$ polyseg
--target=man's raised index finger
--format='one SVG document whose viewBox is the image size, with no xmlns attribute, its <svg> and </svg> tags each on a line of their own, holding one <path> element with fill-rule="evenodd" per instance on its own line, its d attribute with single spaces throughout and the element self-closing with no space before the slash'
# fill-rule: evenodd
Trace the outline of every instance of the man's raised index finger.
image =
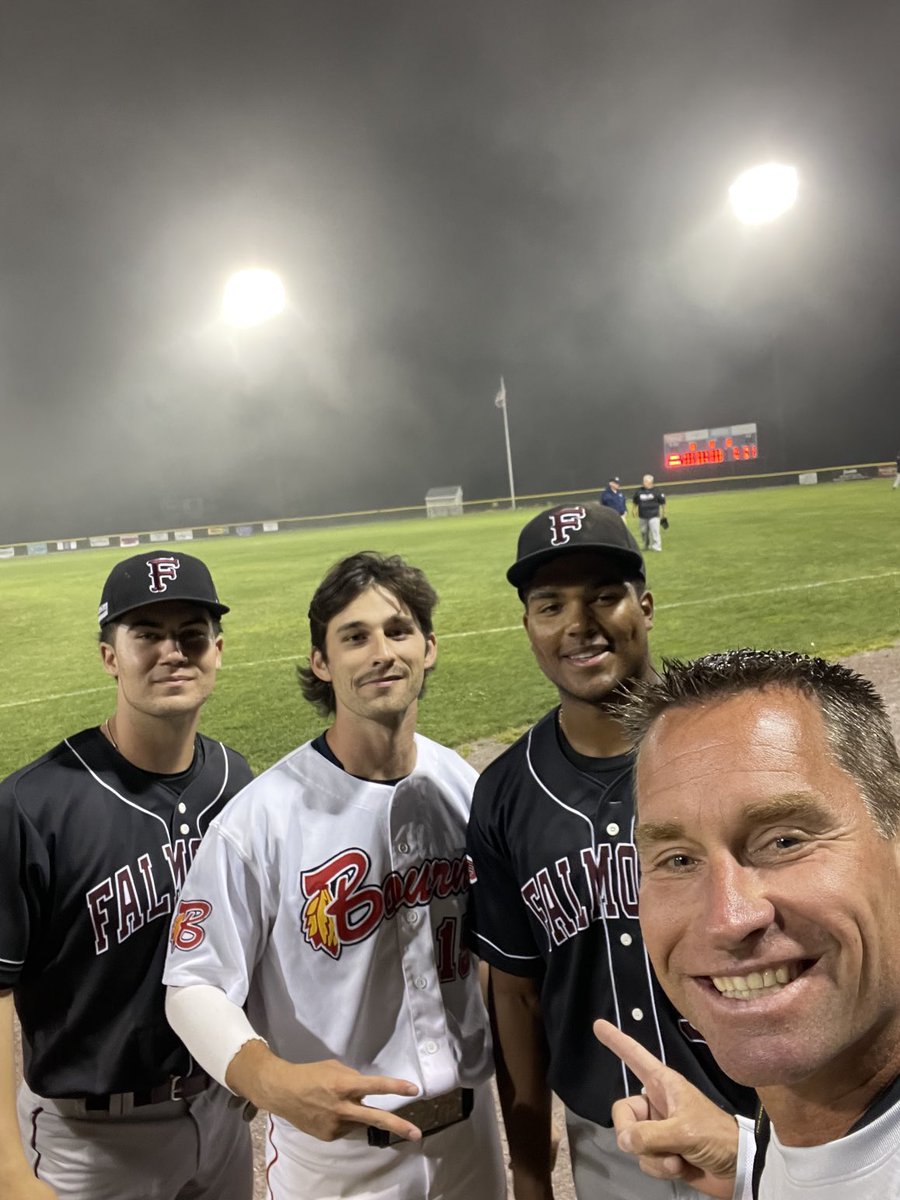
<svg viewBox="0 0 900 1200">
<path fill-rule="evenodd" d="M 594 1034 L 598 1041 L 616 1054 L 640 1081 L 646 1085 L 650 1076 L 656 1073 L 664 1064 L 639 1043 L 606 1020 L 599 1019 L 593 1023 Z"/>
</svg>

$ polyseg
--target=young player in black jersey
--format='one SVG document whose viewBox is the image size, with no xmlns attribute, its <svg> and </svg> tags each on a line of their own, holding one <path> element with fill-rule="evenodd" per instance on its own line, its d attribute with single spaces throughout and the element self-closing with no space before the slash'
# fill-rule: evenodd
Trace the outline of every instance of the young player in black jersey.
<svg viewBox="0 0 900 1200">
<path fill-rule="evenodd" d="M 680 1184 L 649 1179 L 616 1147 L 611 1115 L 613 1102 L 635 1091 L 635 1083 L 615 1057 L 593 1039 L 592 1020 L 602 1015 L 687 1076 L 720 1105 L 752 1111 L 753 1096 L 728 1082 L 695 1032 L 681 1020 L 656 983 L 642 944 L 638 922 L 638 865 L 633 839 L 632 752 L 616 713 L 631 684 L 653 676 L 647 641 L 654 610 L 637 544 L 616 512 L 595 503 L 552 508 L 531 520 L 520 533 L 517 560 L 506 575 L 525 603 L 524 622 L 538 666 L 559 691 L 560 704 L 484 772 L 476 787 L 468 835 L 471 862 L 470 937 L 473 950 L 490 964 L 490 996 L 499 1086 L 508 1134 L 516 1200 L 551 1200 L 550 1090 L 564 1100 L 577 1195 L 582 1199 L 632 1200 L 694 1194 Z"/>
<path fill-rule="evenodd" d="M 201 837 L 226 802 L 252 778 L 242 756 L 196 732 L 202 707 L 213 688 L 222 653 L 220 618 L 229 609 L 219 601 L 207 567 L 196 557 L 152 551 L 118 563 L 105 582 L 99 610 L 100 650 L 104 670 L 117 682 L 115 710 L 101 726 L 83 730 L 0 783 L 0 1195 L 7 1200 L 143 1200 L 150 1195 L 161 1200 L 247 1200 L 252 1190 L 251 1152 L 246 1124 L 225 1093 L 198 1069 L 166 1023 L 161 977 L 174 901 Z M 22 1025 L 25 1081 L 19 1093 L 17 1130 L 13 1072 L 13 1001 Z"/>
</svg>

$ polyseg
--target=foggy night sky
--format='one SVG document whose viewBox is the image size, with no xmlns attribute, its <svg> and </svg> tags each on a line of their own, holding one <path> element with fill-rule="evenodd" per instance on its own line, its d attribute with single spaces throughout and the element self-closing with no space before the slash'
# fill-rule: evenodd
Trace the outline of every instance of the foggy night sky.
<svg viewBox="0 0 900 1200">
<path fill-rule="evenodd" d="M 766 470 L 892 458 L 900 442 L 896 401 L 900 319 L 900 5 L 834 0 L 447 0 L 296 0 L 278 5 L 261 0 L 0 0 L 0 541 L 180 525 L 182 500 L 199 498 L 207 521 L 420 503 L 429 486 L 461 482 L 468 499 L 506 493 L 502 421 L 492 399 L 504 374 L 519 493 L 571 489 L 660 469 L 663 432 L 757 420 Z M 779 223 L 750 234 L 726 210 L 726 188 L 738 170 L 768 157 L 796 163 L 802 176 L 799 206 Z M 217 321 L 220 292 L 231 271 L 256 264 L 279 271 L 292 310 L 259 330 L 226 332 Z"/>
</svg>

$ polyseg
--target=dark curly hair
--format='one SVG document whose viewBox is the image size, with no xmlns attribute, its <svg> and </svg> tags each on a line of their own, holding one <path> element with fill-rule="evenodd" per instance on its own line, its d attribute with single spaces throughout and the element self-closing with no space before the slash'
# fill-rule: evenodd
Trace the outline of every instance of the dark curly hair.
<svg viewBox="0 0 900 1200">
<path fill-rule="evenodd" d="M 739 649 L 704 656 L 693 661 L 664 660 L 660 677 L 637 685 L 621 713 L 622 722 L 638 747 L 657 718 L 670 709 L 694 706 L 765 688 L 792 689 L 816 701 L 822 714 L 828 743 L 835 762 L 854 779 L 881 837 L 892 838 L 900 825 L 900 761 L 887 712 L 872 683 L 842 665 L 792 651 Z"/>
<path fill-rule="evenodd" d="M 373 551 L 362 551 L 343 559 L 333 565 L 314 593 L 308 611 L 311 649 L 319 651 L 325 657 L 326 632 L 330 621 L 365 591 L 374 586 L 384 588 L 409 610 L 425 638 L 433 633 L 433 611 L 438 601 L 437 594 L 421 570 L 408 564 L 399 556 L 383 556 Z M 309 664 L 296 669 L 303 697 L 314 705 L 324 717 L 335 712 L 335 697 L 331 683 L 317 677 Z"/>
</svg>

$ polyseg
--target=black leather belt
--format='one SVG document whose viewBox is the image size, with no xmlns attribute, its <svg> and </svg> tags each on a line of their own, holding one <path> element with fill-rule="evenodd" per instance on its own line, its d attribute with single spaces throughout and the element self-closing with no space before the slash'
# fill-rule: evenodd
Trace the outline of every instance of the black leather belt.
<svg viewBox="0 0 900 1200">
<path fill-rule="evenodd" d="M 130 1093 L 123 1093 L 85 1096 L 83 1100 L 86 1111 L 101 1111 L 108 1112 L 112 1109 L 141 1107 L 166 1102 L 191 1098 L 203 1092 L 211 1083 L 211 1077 L 205 1073 L 198 1073 L 188 1076 L 173 1076 L 166 1082 L 153 1088 L 137 1090 Z"/>
</svg>

